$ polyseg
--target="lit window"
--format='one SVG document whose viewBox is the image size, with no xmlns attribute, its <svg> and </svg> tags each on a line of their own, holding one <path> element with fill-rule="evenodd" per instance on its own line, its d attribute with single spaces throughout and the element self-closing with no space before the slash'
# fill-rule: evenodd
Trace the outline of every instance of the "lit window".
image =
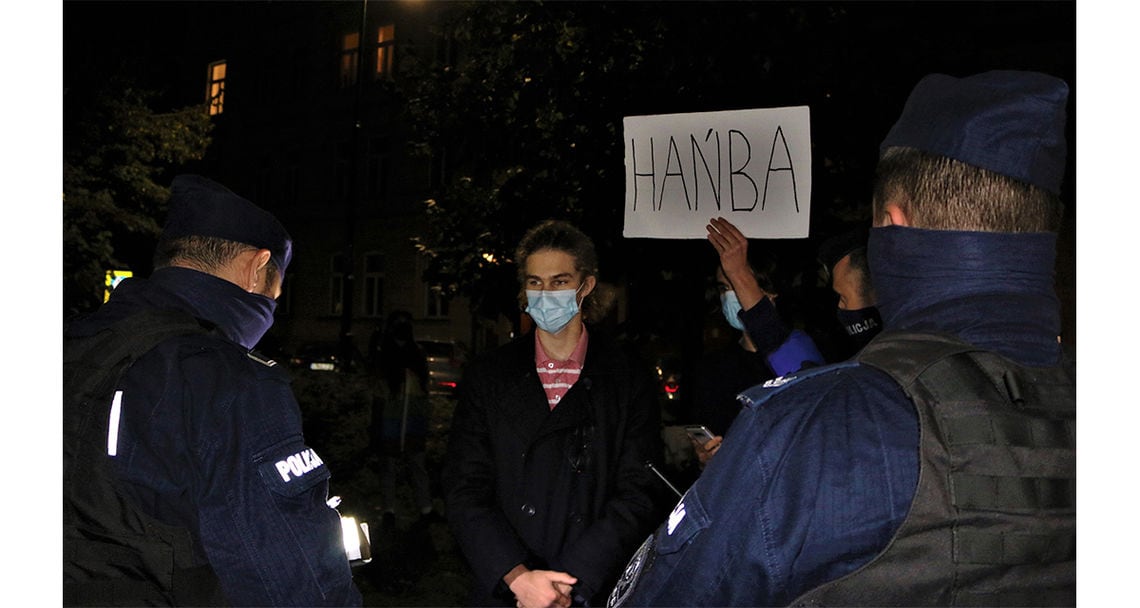
<svg viewBox="0 0 1140 608">
<path fill-rule="evenodd" d="M 383 256 L 379 253 L 367 253 L 364 257 L 365 270 L 364 274 L 363 315 L 371 317 L 380 317 L 383 313 L 383 285 L 384 281 Z"/>
<path fill-rule="evenodd" d="M 350 33 L 343 36 L 340 60 L 340 82 L 342 87 L 348 87 L 354 85 L 356 82 L 358 66 L 360 41 L 359 33 Z"/>
<path fill-rule="evenodd" d="M 395 46 L 394 33 L 394 25 L 389 24 L 379 27 L 377 38 L 376 61 L 376 74 L 376 78 L 391 77 L 393 71 Z"/>
<path fill-rule="evenodd" d="M 211 63 L 208 67 L 207 101 L 210 116 L 222 114 L 223 110 L 225 88 L 226 62 L 223 60 Z"/>
<path fill-rule="evenodd" d="M 105 274 L 105 289 L 103 303 L 107 302 L 111 293 L 119 284 L 122 280 L 133 276 L 133 272 L 129 270 L 108 270 Z"/>
</svg>

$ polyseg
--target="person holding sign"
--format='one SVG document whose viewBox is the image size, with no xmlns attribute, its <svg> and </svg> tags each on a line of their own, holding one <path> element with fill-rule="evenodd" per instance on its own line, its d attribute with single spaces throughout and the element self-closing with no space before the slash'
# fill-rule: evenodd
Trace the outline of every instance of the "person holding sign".
<svg viewBox="0 0 1140 608">
<path fill-rule="evenodd" d="M 1073 606 L 1076 599 L 1075 367 L 1059 343 L 1061 317 L 1053 283 L 1057 233 L 1062 217 L 1060 190 L 1065 171 L 1067 83 L 1042 73 L 995 70 L 961 79 L 937 73 L 920 80 L 880 148 L 868 249 L 871 273 L 884 328 L 853 360 L 812 369 L 746 391 L 731 437 L 660 527 L 635 554 L 609 598 L 609 606 L 905 606 L 968 605 Z"/>
<path fill-rule="evenodd" d="M 562 221 L 545 221 L 527 232 L 516 252 L 524 293 L 520 295 L 536 329 L 470 363 L 460 387 L 443 474 L 448 520 L 473 573 L 472 605 L 538 607 L 600 604 L 619 574 L 625 559 L 658 521 L 663 507 L 661 484 L 646 465 L 661 461 L 660 425 L 652 375 L 599 333 L 588 332 L 586 322 L 600 319 L 606 310 L 599 295 L 597 258 L 592 240 L 576 228 Z"/>
<path fill-rule="evenodd" d="M 768 278 L 756 272 L 749 260 L 747 238 L 730 222 L 722 218 L 712 218 L 707 227 L 709 241 L 718 253 L 720 263 L 715 273 L 724 315 L 729 324 L 741 333 L 737 344 L 706 357 L 699 367 L 695 391 L 697 421 L 708 426 L 714 434 L 713 439 L 703 442 L 693 438 L 692 445 L 703 468 L 720 447 L 725 433 L 741 407 L 735 396 L 745 389 L 803 368 L 823 364 L 824 360 L 811 338 L 798 329 L 789 328 L 782 320 L 774 302 L 776 295 Z"/>
</svg>

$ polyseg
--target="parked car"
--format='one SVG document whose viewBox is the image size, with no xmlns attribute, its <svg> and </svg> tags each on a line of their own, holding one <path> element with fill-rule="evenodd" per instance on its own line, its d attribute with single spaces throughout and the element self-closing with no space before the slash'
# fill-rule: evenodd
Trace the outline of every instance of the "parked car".
<svg viewBox="0 0 1140 608">
<path fill-rule="evenodd" d="M 359 353 L 354 351 L 347 359 L 342 355 L 340 346 L 334 342 L 305 344 L 294 355 L 289 358 L 291 368 L 313 371 L 342 372 L 350 372 L 362 369 L 363 359 Z"/>
<path fill-rule="evenodd" d="M 427 356 L 429 375 L 429 393 L 454 396 L 457 390 L 467 358 L 464 348 L 454 341 L 425 339 L 417 341 Z"/>
</svg>

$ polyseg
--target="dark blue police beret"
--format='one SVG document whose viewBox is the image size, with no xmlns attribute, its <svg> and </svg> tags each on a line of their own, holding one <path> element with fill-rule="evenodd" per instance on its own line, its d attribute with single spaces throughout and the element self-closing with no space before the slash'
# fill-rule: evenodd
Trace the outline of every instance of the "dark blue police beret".
<svg viewBox="0 0 1140 608">
<path fill-rule="evenodd" d="M 917 84 L 907 101 L 900 117 L 881 144 L 880 153 L 893 146 L 909 147 L 951 158 L 970 165 L 998 173 L 1058 194 L 1063 177 L 1067 151 L 1065 134 L 1066 110 L 1069 88 L 1063 80 L 1042 73 L 1021 71 L 991 71 L 959 79 L 941 73 L 928 75 Z"/>
<path fill-rule="evenodd" d="M 837 263 L 849 254 L 858 249 L 867 247 L 869 235 L 867 226 L 861 225 L 827 238 L 819 247 L 817 258 L 829 274 Z"/>
<path fill-rule="evenodd" d="M 292 239 L 283 226 L 272 214 L 210 179 L 196 175 L 179 175 L 173 180 L 168 207 L 168 215 L 162 235 L 163 240 L 187 236 L 202 236 L 219 238 L 242 243 L 269 250 L 279 272 L 283 275 L 292 258 Z"/>
</svg>

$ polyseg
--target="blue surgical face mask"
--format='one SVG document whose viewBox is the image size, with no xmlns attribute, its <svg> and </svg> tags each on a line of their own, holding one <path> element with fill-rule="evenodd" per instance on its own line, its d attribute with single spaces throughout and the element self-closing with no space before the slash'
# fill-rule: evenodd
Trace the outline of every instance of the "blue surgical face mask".
<svg viewBox="0 0 1140 608">
<path fill-rule="evenodd" d="M 526 292 L 528 304 L 526 310 L 539 328 L 551 334 L 555 334 L 562 330 L 579 311 L 579 307 L 577 299 L 578 290 L 573 289 L 559 290 L 528 290 Z"/>
<path fill-rule="evenodd" d="M 723 314 L 730 325 L 734 328 L 740 331 L 744 331 L 744 326 L 739 317 L 739 313 L 742 308 L 740 303 L 734 291 L 729 290 L 721 293 L 721 306 Z"/>
</svg>

